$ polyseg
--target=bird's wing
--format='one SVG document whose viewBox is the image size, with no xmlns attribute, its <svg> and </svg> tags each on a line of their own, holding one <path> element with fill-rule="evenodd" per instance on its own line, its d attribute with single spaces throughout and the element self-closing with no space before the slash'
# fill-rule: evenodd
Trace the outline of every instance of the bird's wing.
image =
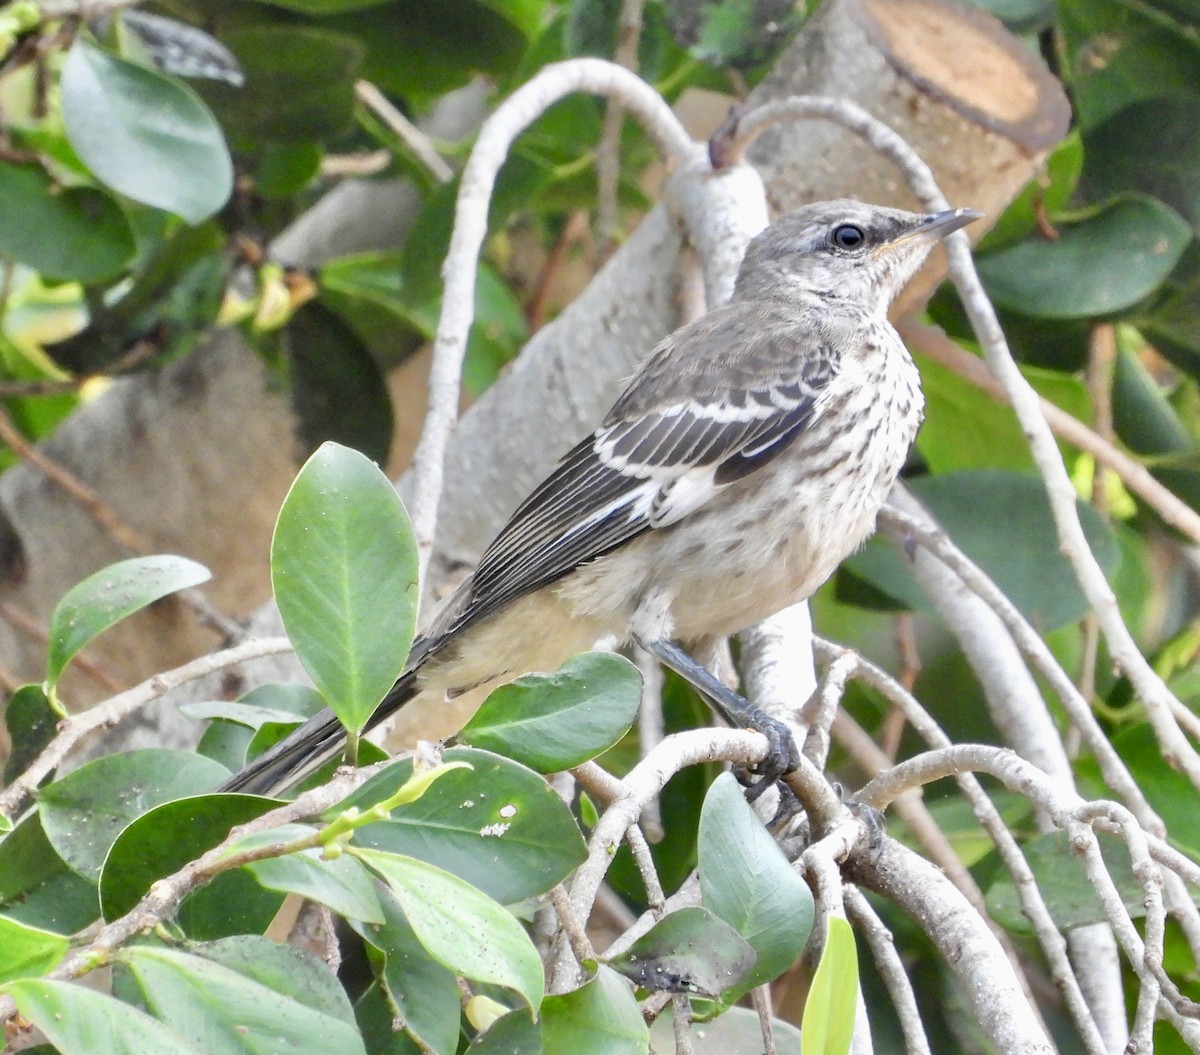
<svg viewBox="0 0 1200 1055">
<path fill-rule="evenodd" d="M 549 476 L 517 510 L 485 552 L 471 582 L 471 595 L 454 627 L 469 623 L 605 554 L 649 530 L 667 527 L 699 508 L 726 487 L 772 460 L 821 413 L 822 395 L 839 368 L 839 359 L 821 333 L 776 308 L 732 303 L 676 333 L 654 351 L 598 430 L 567 454 Z"/>
</svg>

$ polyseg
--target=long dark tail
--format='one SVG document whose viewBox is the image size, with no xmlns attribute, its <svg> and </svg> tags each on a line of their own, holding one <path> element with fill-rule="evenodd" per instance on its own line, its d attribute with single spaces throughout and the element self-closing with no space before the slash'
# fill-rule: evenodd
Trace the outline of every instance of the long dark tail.
<svg viewBox="0 0 1200 1055">
<path fill-rule="evenodd" d="M 325 709 L 224 782 L 217 790 L 266 795 L 275 795 L 297 783 L 340 754 L 345 747 L 345 730 L 330 709 Z M 367 730 L 373 728 L 416 696 L 419 663 L 410 667 L 397 681 L 368 721 Z"/>
</svg>

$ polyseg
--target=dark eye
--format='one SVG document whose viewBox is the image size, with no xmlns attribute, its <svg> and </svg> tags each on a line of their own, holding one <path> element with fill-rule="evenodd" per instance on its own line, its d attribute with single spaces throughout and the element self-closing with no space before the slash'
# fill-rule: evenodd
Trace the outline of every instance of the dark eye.
<svg viewBox="0 0 1200 1055">
<path fill-rule="evenodd" d="M 865 233 L 860 227 L 850 224 L 843 224 L 834 228 L 831 234 L 831 243 L 837 248 L 844 250 L 855 250 L 862 246 L 865 240 Z"/>
</svg>

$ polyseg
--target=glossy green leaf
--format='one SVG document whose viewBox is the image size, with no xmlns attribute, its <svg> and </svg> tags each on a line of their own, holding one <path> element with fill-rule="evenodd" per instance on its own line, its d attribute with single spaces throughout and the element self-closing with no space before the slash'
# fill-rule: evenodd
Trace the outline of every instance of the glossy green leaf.
<svg viewBox="0 0 1200 1055">
<path fill-rule="evenodd" d="M 1172 271 L 1193 235 L 1187 223 L 1173 210 L 1151 198 L 1131 195 L 1119 199 L 1093 216 L 1078 223 L 1060 227 L 1058 240 L 1031 239 L 981 257 L 976 264 L 989 294 L 998 305 L 1022 315 L 1044 318 L 1069 319 L 1112 314 L 1132 306 L 1152 292 Z"/>
<path fill-rule="evenodd" d="M 1200 794 L 1183 773 L 1164 763 L 1161 748 L 1149 723 L 1141 722 L 1120 731 L 1113 739 L 1113 745 L 1129 769 L 1153 810 L 1161 817 L 1168 830 L 1170 841 L 1194 859 L 1200 859 L 1200 826 L 1195 825 L 1195 819 L 1200 813 Z M 1081 776 L 1090 780 L 1092 789 L 1087 796 L 1100 798 L 1108 795 L 1094 760 L 1085 759 L 1077 763 Z M 1187 686 L 1173 684 L 1172 688 L 1184 690 Z"/>
<path fill-rule="evenodd" d="M 1083 143 L 1079 135 L 1073 133 L 1053 149 L 1046 160 L 1044 173 L 1038 173 L 1009 205 L 976 247 L 975 252 L 980 255 L 1025 239 L 1039 231 L 1039 217 L 1047 217 L 1052 221 L 1069 203 L 1079 181 L 1084 159 Z"/>
<path fill-rule="evenodd" d="M 1034 465 L 1028 442 L 1012 408 L 1005 402 L 993 398 L 976 385 L 941 365 L 917 355 L 926 401 L 926 418 L 917 437 L 917 449 L 931 472 L 938 474 L 964 470 L 990 468 L 1019 470 L 1032 469 Z M 1084 422 L 1092 419 L 1091 404 L 1081 378 L 1058 371 L 1026 366 L 1021 371 L 1038 393 Z"/>
<path fill-rule="evenodd" d="M 737 995 L 777 977 L 798 958 L 811 931 L 814 911 L 812 894 L 748 804 L 742 790 L 730 773 L 723 773 L 710 786 L 701 812 L 698 839 L 700 885 L 703 905 L 736 930 L 754 950 L 757 958 L 748 974 L 733 990 Z"/>
<path fill-rule="evenodd" d="M 364 46 L 341 31 L 344 15 L 328 28 L 305 25 L 258 25 L 232 30 L 223 37 L 245 70 L 246 83 L 240 88 L 224 85 L 205 86 L 204 95 L 211 102 L 237 149 L 257 152 L 263 140 L 292 144 L 326 142 L 341 137 L 352 128 L 354 108 L 354 80 L 361 74 Z"/>
<path fill-rule="evenodd" d="M 212 114 L 190 88 L 151 69 L 131 63 L 97 47 L 80 36 L 72 46 L 63 69 L 61 83 L 63 119 L 73 148 L 96 176 L 108 186 L 137 201 L 170 211 L 195 225 L 221 209 L 232 191 L 232 164 L 220 128 Z"/>
<path fill-rule="evenodd" d="M 1139 359 L 1141 341 L 1125 327 L 1117 327 L 1117 354 L 1113 365 L 1112 388 L 1112 405 L 1113 423 L 1120 440 L 1136 453 L 1147 455 L 1187 454 L 1195 449 L 1195 442 L 1186 425 L 1164 394 L 1160 385 Z"/>
<path fill-rule="evenodd" d="M 720 0 L 700 6 L 688 0 L 667 0 L 666 7 L 668 22 L 676 39 L 701 61 L 717 67 L 749 68 L 766 62 L 803 22 L 804 9 L 788 0 Z"/>
<path fill-rule="evenodd" d="M 299 1053 L 366 1053 L 347 1004 L 344 1018 L 313 1008 L 303 996 L 287 994 L 207 958 L 167 948 L 141 945 L 125 947 L 117 957 L 130 975 L 147 1010 L 189 1044 L 212 1055 L 271 1055 L 282 1050 Z"/>
<path fill-rule="evenodd" d="M 96 920 L 100 916 L 96 886 L 70 870 L 54 850 L 44 833 L 38 813 L 34 811 L 25 815 L 0 842 L 0 911 L 5 916 L 30 926 L 63 934 L 72 934 Z"/>
<path fill-rule="evenodd" d="M 449 229 L 412 232 L 404 253 L 380 252 L 343 257 L 326 264 L 321 273 L 322 299 L 354 328 L 376 351 L 393 350 L 397 322 L 424 339 L 433 339 L 440 309 L 440 285 L 436 280 L 448 243 Z M 495 377 L 501 366 L 513 357 L 529 335 L 521 307 L 506 280 L 485 261 L 480 265 L 476 288 L 475 320 L 470 332 L 463 378 L 472 392 L 482 391 Z M 445 208 L 452 209 L 453 197 L 440 189 L 437 193 L 445 196 Z"/>
<path fill-rule="evenodd" d="M 284 331 L 283 340 L 290 359 L 290 393 L 295 415 L 295 426 L 303 451 L 315 450 L 327 440 L 355 449 L 380 464 L 386 462 L 391 447 L 394 412 L 386 381 L 378 364 L 354 332 L 330 310 L 313 301 L 296 312 Z M 346 414 L 346 407 L 354 407 L 354 413 Z"/>
<path fill-rule="evenodd" d="M 484 5 L 471 0 L 441 0 L 437 3 L 390 4 L 344 13 L 337 18 L 338 30 L 354 37 L 367 49 L 359 75 L 420 109 L 448 91 L 461 86 L 480 73 L 502 75 L 512 70 L 525 52 L 526 36 L 518 24 L 496 12 L 492 3 Z"/>
<path fill-rule="evenodd" d="M 133 261 L 135 250 L 133 232 L 120 206 L 108 195 L 92 188 L 80 187 L 54 188 L 49 176 L 38 166 L 9 164 L 0 160 L 0 201 L 4 202 L 4 222 L 0 226 L 0 253 L 32 268 L 51 279 L 96 282 L 116 276 Z"/>
<path fill-rule="evenodd" d="M 293 893 L 325 905 L 342 917 L 382 924 L 383 916 L 372 878 L 359 862 L 349 855 L 342 855 L 330 860 L 322 860 L 320 848 L 315 848 L 277 857 L 263 859 L 243 866 L 265 887 L 282 893 Z M 255 833 L 238 842 L 237 851 L 310 836 L 314 830 L 294 823 Z"/>
<path fill-rule="evenodd" d="M 387 1021 L 391 1032 L 402 1029 L 417 1042 L 438 1055 L 454 1055 L 458 1048 L 461 994 L 454 974 L 431 956 L 420 942 L 394 895 L 386 888 L 381 888 L 378 899 L 385 919 L 382 925 L 352 923 L 356 930 L 383 958 L 383 970 L 376 972 L 381 998 L 388 1006 Z"/>
<path fill-rule="evenodd" d="M 695 1055 L 762 1055 L 763 1048 L 762 1027 L 757 1013 L 750 1008 L 738 1006 L 729 1009 L 718 1016 L 691 1030 L 691 1040 Z M 656 1052 L 669 1052 L 673 1050 L 674 1042 L 672 1007 L 667 1007 L 650 1028 L 650 1038 Z M 771 1025 L 778 1052 L 794 1054 L 800 1052 L 800 1031 L 790 1023 L 772 1017 Z"/>
<path fill-rule="evenodd" d="M 75 586 L 56 605 L 50 619 L 47 670 L 47 685 L 53 687 L 72 657 L 96 636 L 127 616 L 172 593 L 207 581 L 211 576 L 208 569 L 194 561 L 178 556 L 156 555 L 134 558 L 108 566 Z"/>
<path fill-rule="evenodd" d="M 1041 482 L 1036 476 L 997 470 L 976 470 L 908 480 L 911 491 L 924 503 L 957 545 L 976 563 L 981 566 L 1038 630 L 1045 632 L 1079 619 L 1089 608 L 1067 560 L 1059 550 L 1048 502 Z M 846 561 L 843 568 L 908 608 L 930 612 L 930 607 L 912 575 L 908 559 L 884 539 L 876 537 L 858 554 Z M 1108 575 L 1113 575 L 1120 555 L 1112 530 L 1089 505 L 1078 504 L 1083 530 L 1099 563 Z"/>
<path fill-rule="evenodd" d="M 264 0 L 272 6 L 278 7 L 304 15 L 317 17 L 335 15 L 366 8 L 389 2 L 389 0 Z"/>
<path fill-rule="evenodd" d="M 714 999 L 729 989 L 742 988 L 755 964 L 755 950 L 734 929 L 711 912 L 699 906 L 689 906 L 670 913 L 659 920 L 623 954 L 606 962 L 610 967 L 642 988 L 677 993 L 688 993 Z"/>
<path fill-rule="evenodd" d="M 535 1023 L 526 1009 L 520 1008 L 503 1016 L 491 1025 L 486 1031 L 475 1038 L 468 1049 L 469 1055 L 511 1055 L 515 1052 L 525 1055 L 544 1055 L 540 1023 Z M 583 1050 L 580 1046 L 586 1039 L 580 1036 L 575 1043 L 569 1041 L 567 1050 L 574 1053 Z M 558 998 L 551 996 L 546 999 L 552 1002 Z"/>
<path fill-rule="evenodd" d="M 68 937 L 24 924 L 0 915 L 0 984 L 18 979 L 41 976 L 53 969 L 69 950 L 70 944 Z"/>
<path fill-rule="evenodd" d="M 4 768 L 4 783 L 11 782 L 31 764 L 58 733 L 58 724 L 61 718 L 51 705 L 42 685 L 31 684 L 18 687 L 8 699 L 4 707 L 4 721 L 12 747 Z"/>
<path fill-rule="evenodd" d="M 854 935 L 849 923 L 841 917 L 830 916 L 825 945 L 806 1000 L 801 1025 L 801 1049 L 805 1055 L 845 1055 L 849 1052 L 855 1017 L 858 986 L 858 962 Z"/>
<path fill-rule="evenodd" d="M 616 654 L 590 652 L 569 659 L 556 674 L 529 674 L 495 690 L 457 736 L 460 742 L 510 757 L 542 773 L 553 773 L 572 768 L 610 748 L 624 736 L 636 718 L 642 694 L 641 674 L 631 662 Z"/>
<path fill-rule="evenodd" d="M 1129 0 L 1070 0 L 1057 5 L 1058 27 L 1064 46 L 1063 75 L 1071 90 L 1073 104 L 1081 126 L 1086 130 L 1133 103 L 1161 97 L 1194 94 L 1200 79 L 1200 51 L 1194 34 L 1195 12 L 1180 23 L 1164 10 L 1168 5 L 1150 6 Z"/>
<path fill-rule="evenodd" d="M 226 767 L 185 750 L 147 749 L 101 757 L 85 764 L 39 792 L 40 813 L 45 834 L 64 861 L 85 879 L 97 880 L 112 843 L 133 820 L 164 802 L 209 791 L 229 775 Z"/>
<path fill-rule="evenodd" d="M 61 1055 L 97 1055 L 97 1038 L 103 1038 L 103 1055 L 145 1055 L 149 1052 L 170 1052 L 174 1055 L 215 1055 L 206 1045 L 194 1043 L 145 1013 L 82 985 L 45 979 L 15 981 L 5 987 L 23 1017 L 39 1027 Z"/>
<path fill-rule="evenodd" d="M 215 962 L 291 1000 L 303 1003 L 313 1010 L 348 1024 L 354 1023 L 354 1015 L 344 988 L 325 962 L 310 952 L 257 935 L 239 935 L 217 941 L 192 944 L 187 950 L 193 954 Z"/>
<path fill-rule="evenodd" d="M 1085 138 L 1087 153 L 1087 186 L 1095 196 L 1102 198 L 1133 190 L 1147 194 L 1169 205 L 1187 219 L 1195 232 L 1200 233 L 1200 187 L 1194 176 L 1200 169 L 1200 94 L 1174 98 L 1160 98 L 1130 105 L 1094 128 Z"/>
<path fill-rule="evenodd" d="M 419 858 L 463 878 L 503 904 L 512 904 L 545 893 L 586 859 L 586 848 L 570 811 L 542 777 L 508 759 L 475 749 L 455 748 L 445 752 L 444 761 L 468 761 L 472 768 L 447 771 L 419 800 L 393 810 L 390 820 L 371 824 L 357 832 L 356 844 Z M 412 774 L 411 759 L 399 760 L 334 809 L 336 814 L 353 805 L 363 809 L 392 795 Z"/>
<path fill-rule="evenodd" d="M 646 1055 L 648 1048 L 648 1032 L 628 983 L 607 966 L 600 965 L 594 978 L 573 991 L 547 997 L 541 1009 L 541 1029 L 544 1051 L 552 1055 L 569 1052 L 573 1055 Z"/>
<path fill-rule="evenodd" d="M 1062 930 L 1106 921 L 1105 911 L 1079 860 L 1071 850 L 1069 838 L 1061 831 L 1034 838 L 1021 847 L 1033 873 L 1039 890 L 1056 926 Z M 1144 894 L 1132 871 L 1128 850 L 1116 837 L 1101 834 L 1099 838 L 1106 869 L 1113 880 L 1129 913 L 1135 918 L 1145 914 Z M 1031 933 L 1030 923 L 1021 908 L 1016 889 L 1007 871 L 1001 869 L 986 893 L 989 915 L 1008 930 L 1024 934 Z"/>
<path fill-rule="evenodd" d="M 173 800 L 148 811 L 123 830 L 108 853 L 100 879 L 100 893 L 105 919 L 112 920 L 131 910 L 156 880 L 172 874 L 225 839 L 233 827 L 250 821 L 278 804 L 273 800 L 250 795 L 216 794 Z M 176 921 L 194 939 L 212 939 L 265 929 L 283 899 L 280 895 L 262 888 L 250 874 L 239 869 L 223 873 L 185 898 Z"/>
<path fill-rule="evenodd" d="M 417 558 L 414 538 L 400 499 L 383 473 L 362 454 L 327 442 L 305 463 L 286 496 L 275 528 L 271 557 L 272 581 L 282 620 L 298 657 L 325 700 L 348 728 L 360 730 L 403 668 L 413 636 L 417 602 Z"/>
<path fill-rule="evenodd" d="M 514 918 L 496 902 L 456 876 L 411 857 L 360 849 L 354 852 L 385 881 L 399 903 L 418 940 L 430 955 L 446 968 L 469 979 L 505 987 L 519 994 L 534 1011 L 540 1006 L 545 988 L 541 961 L 528 936 Z"/>
<path fill-rule="evenodd" d="M 318 175 L 322 158 L 322 149 L 312 142 L 284 143 L 269 141 L 263 144 L 254 179 L 255 192 L 262 197 L 269 199 L 289 198 L 303 191 Z"/>
</svg>

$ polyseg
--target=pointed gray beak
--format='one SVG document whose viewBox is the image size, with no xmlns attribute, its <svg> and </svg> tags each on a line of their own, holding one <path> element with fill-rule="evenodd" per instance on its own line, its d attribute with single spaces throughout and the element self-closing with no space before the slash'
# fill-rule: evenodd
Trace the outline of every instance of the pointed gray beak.
<svg viewBox="0 0 1200 1055">
<path fill-rule="evenodd" d="M 983 217 L 983 212 L 968 208 L 957 208 L 928 215 L 913 233 L 923 236 L 941 238 Z"/>
</svg>

